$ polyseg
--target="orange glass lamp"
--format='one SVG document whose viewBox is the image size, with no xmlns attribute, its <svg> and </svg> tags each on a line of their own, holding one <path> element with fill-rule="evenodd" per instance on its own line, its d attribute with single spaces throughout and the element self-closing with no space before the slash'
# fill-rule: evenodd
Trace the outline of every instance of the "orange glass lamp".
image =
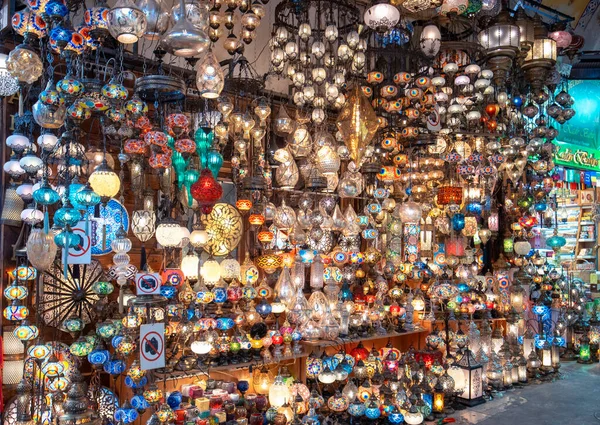
<svg viewBox="0 0 600 425">
<path fill-rule="evenodd" d="M 270 274 L 274 273 L 277 269 L 281 267 L 282 263 L 282 260 L 280 256 L 274 253 L 267 253 L 258 257 L 256 261 L 256 266 L 263 270 L 265 273 Z"/>
<path fill-rule="evenodd" d="M 251 225 L 254 226 L 258 227 L 263 225 L 265 221 L 265 218 L 263 214 L 258 214 L 254 213 L 256 214 L 250 214 L 248 220 Z"/>
<path fill-rule="evenodd" d="M 247 199 L 238 199 L 235 205 L 238 210 L 243 214 L 247 213 L 251 209 L 253 205 L 251 200 Z"/>
<path fill-rule="evenodd" d="M 436 417 L 437 416 L 442 416 L 444 411 L 445 405 L 444 393 L 444 389 L 438 379 L 438 382 L 434 388 L 432 409 Z"/>
</svg>

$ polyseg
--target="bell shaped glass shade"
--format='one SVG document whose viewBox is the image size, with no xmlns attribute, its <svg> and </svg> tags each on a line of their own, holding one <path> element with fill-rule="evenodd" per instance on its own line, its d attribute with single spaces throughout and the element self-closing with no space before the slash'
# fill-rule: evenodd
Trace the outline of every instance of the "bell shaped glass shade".
<svg viewBox="0 0 600 425">
<path fill-rule="evenodd" d="M 206 50 L 210 41 L 206 33 L 196 27 L 187 19 L 179 19 L 177 23 L 162 37 L 160 45 L 168 52 L 179 57 L 190 57 L 197 56 Z M 184 1 L 180 0 L 180 14 L 184 17 Z"/>
<path fill-rule="evenodd" d="M 223 89 L 224 85 L 224 74 L 218 61 L 212 50 L 209 50 L 204 57 L 197 65 L 196 84 L 201 96 L 210 99 L 214 99 L 218 97 Z"/>
<path fill-rule="evenodd" d="M 146 16 L 140 8 L 136 6 L 132 0 L 119 0 L 108 14 L 108 29 L 111 35 L 118 41 L 124 44 L 131 44 L 137 42 L 143 35 L 146 30 L 147 24 Z"/>
</svg>

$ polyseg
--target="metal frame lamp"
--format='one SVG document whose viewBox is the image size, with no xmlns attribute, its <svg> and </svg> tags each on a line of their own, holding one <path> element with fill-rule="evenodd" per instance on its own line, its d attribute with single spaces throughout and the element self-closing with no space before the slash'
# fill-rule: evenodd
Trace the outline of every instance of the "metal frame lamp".
<svg viewBox="0 0 600 425">
<path fill-rule="evenodd" d="M 457 401 L 468 406 L 475 406 L 484 403 L 483 392 L 483 367 L 475 358 L 472 351 L 467 348 L 461 357 L 455 361 L 453 366 L 454 370 L 454 378 L 456 382 L 456 388 L 463 388 L 462 393 L 457 397 Z M 462 377 L 462 382 L 458 381 Z"/>
</svg>

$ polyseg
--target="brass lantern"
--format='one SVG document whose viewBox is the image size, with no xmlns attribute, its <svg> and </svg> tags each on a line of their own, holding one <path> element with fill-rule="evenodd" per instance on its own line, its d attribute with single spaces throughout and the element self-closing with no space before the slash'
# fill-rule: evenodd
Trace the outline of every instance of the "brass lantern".
<svg viewBox="0 0 600 425">
<path fill-rule="evenodd" d="M 536 15 L 534 22 L 534 40 L 532 48 L 528 52 L 523 64 L 522 69 L 526 72 L 526 77 L 534 91 L 541 90 L 546 80 L 548 74 L 555 64 L 557 56 L 557 48 L 556 41 L 548 37 L 548 31 L 542 22 L 540 17 Z"/>
<path fill-rule="evenodd" d="M 508 11 L 503 11 L 498 16 L 495 22 L 489 27 L 481 31 L 478 36 L 479 42 L 485 50 L 487 65 L 494 73 L 494 81 L 499 88 L 504 86 L 510 72 L 514 59 L 520 51 L 520 28 L 512 22 Z"/>
</svg>

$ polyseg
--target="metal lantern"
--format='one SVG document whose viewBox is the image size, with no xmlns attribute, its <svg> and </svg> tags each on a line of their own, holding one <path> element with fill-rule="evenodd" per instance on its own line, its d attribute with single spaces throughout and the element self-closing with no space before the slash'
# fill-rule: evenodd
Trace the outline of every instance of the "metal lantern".
<svg viewBox="0 0 600 425">
<path fill-rule="evenodd" d="M 504 86 L 512 67 L 513 60 L 518 54 L 520 47 L 520 28 L 512 22 L 510 16 L 506 10 L 499 14 L 495 23 L 489 27 L 481 31 L 478 36 L 479 42 L 485 50 L 487 63 L 488 67 L 494 72 L 494 80 L 498 86 Z"/>
<path fill-rule="evenodd" d="M 534 32 L 535 36 L 532 48 L 528 51 L 524 61 L 522 67 L 525 72 L 527 80 L 529 81 L 534 91 L 542 89 L 546 80 L 547 75 L 553 68 L 556 62 L 557 54 L 557 46 L 556 41 L 548 37 L 548 33 L 539 16 L 536 16 L 534 23 Z"/>
<path fill-rule="evenodd" d="M 462 389 L 462 393 L 457 398 L 460 403 L 470 406 L 475 406 L 484 403 L 483 392 L 483 369 L 482 365 L 478 363 L 470 349 L 466 349 L 462 356 L 454 363 L 450 370 L 452 371 L 451 375 L 455 380 L 457 389 Z"/>
<path fill-rule="evenodd" d="M 119 0 L 115 5 L 108 13 L 108 29 L 111 35 L 120 42 L 124 44 L 131 44 L 136 42 L 143 36 L 147 26 L 146 16 L 142 10 L 136 6 L 133 0 Z"/>
</svg>

